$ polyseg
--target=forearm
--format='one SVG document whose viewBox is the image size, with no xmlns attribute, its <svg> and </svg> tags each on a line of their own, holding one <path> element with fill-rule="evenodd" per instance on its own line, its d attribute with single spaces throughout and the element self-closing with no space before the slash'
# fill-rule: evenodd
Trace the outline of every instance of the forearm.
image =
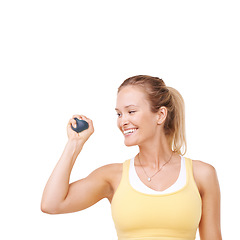
<svg viewBox="0 0 240 240">
<path fill-rule="evenodd" d="M 68 141 L 62 154 L 48 181 L 46 185 L 43 193 L 41 207 L 43 212 L 51 212 L 53 213 L 57 211 L 57 209 L 67 196 L 69 188 L 69 183 L 71 172 L 75 162 L 78 155 L 81 151 L 83 146 L 83 143 L 78 141 Z"/>
</svg>

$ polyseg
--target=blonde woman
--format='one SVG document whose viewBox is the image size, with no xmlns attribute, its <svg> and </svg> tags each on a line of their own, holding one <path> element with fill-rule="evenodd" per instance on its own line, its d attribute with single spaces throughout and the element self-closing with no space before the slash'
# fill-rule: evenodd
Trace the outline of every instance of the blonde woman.
<svg viewBox="0 0 240 240">
<path fill-rule="evenodd" d="M 42 211 L 51 214 L 59 214 L 80 211 L 93 205 L 103 198 L 107 198 L 111 204 L 112 214 L 119 240 L 159 239 L 194 240 L 198 227 L 201 240 L 221 240 L 220 219 L 220 191 L 216 171 L 211 165 L 184 157 L 186 150 L 184 104 L 183 98 L 175 88 L 167 87 L 160 78 L 143 75 L 127 78 L 118 89 L 116 109 L 118 117 L 117 125 L 124 137 L 124 142 L 126 146 L 138 145 L 139 153 L 133 158 L 120 163 L 105 165 L 95 170 L 87 177 L 73 183 L 69 184 L 70 175 L 75 162 L 85 143 L 94 131 L 93 122 L 83 115 L 76 115 L 69 121 L 67 129 L 68 141 L 61 157 L 47 183 L 42 198 Z M 89 125 L 88 129 L 80 133 L 73 132 L 71 125 L 75 125 L 75 117 L 87 121 Z"/>
</svg>

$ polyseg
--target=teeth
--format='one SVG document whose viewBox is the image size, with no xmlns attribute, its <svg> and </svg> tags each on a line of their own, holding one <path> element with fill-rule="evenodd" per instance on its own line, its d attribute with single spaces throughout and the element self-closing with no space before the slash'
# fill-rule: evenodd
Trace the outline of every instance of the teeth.
<svg viewBox="0 0 240 240">
<path fill-rule="evenodd" d="M 124 133 L 124 134 L 128 134 L 132 133 L 138 129 L 127 129 L 129 130 L 125 130 Z"/>
</svg>

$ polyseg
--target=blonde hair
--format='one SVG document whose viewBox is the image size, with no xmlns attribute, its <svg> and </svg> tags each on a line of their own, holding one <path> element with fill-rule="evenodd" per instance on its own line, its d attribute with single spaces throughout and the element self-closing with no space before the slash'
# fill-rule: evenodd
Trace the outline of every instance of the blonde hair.
<svg viewBox="0 0 240 240">
<path fill-rule="evenodd" d="M 184 155 L 187 151 L 187 147 L 185 129 L 185 106 L 183 98 L 179 92 L 175 89 L 171 87 L 167 87 L 162 79 L 157 77 L 153 77 L 146 75 L 139 75 L 128 78 L 118 87 L 118 93 L 124 87 L 128 85 L 135 85 L 141 87 L 145 92 L 148 100 L 150 101 L 151 111 L 155 113 L 164 105 L 167 109 L 167 116 L 164 125 L 164 130 L 166 135 L 168 139 L 169 145 L 172 150 L 178 154 Z"/>
</svg>

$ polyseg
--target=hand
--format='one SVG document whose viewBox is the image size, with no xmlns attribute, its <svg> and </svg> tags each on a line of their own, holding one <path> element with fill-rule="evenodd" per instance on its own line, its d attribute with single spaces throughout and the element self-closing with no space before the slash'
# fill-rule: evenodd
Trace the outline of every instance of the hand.
<svg viewBox="0 0 240 240">
<path fill-rule="evenodd" d="M 84 143 L 88 140 L 89 137 L 93 134 L 94 130 L 93 124 L 91 119 L 90 119 L 83 115 L 73 115 L 73 116 L 69 121 L 67 127 L 67 131 L 68 139 L 71 140 L 78 140 Z M 74 118 L 78 118 L 80 120 L 84 120 L 88 123 L 89 127 L 89 128 L 79 133 L 78 133 L 73 130 L 72 131 L 71 125 L 73 125 L 73 127 L 76 127 L 76 122 Z"/>
</svg>

